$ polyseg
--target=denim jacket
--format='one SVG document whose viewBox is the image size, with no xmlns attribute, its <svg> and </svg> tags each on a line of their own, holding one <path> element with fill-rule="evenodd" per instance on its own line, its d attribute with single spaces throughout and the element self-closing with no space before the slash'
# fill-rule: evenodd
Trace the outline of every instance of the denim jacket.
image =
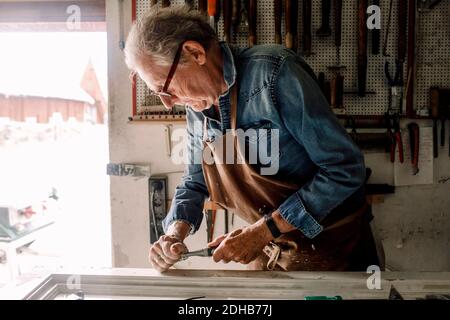
<svg viewBox="0 0 450 320">
<path fill-rule="evenodd" d="M 279 138 L 278 169 L 275 177 L 284 181 L 301 181 L 303 186 L 283 202 L 278 209 L 285 220 L 298 229 L 309 238 L 315 238 L 324 228 L 319 222 L 345 200 L 351 198 L 360 199 L 364 196 L 365 168 L 363 155 L 340 124 L 318 86 L 314 73 L 301 57 L 280 45 L 259 45 L 244 50 L 221 43 L 223 58 L 223 69 L 224 79 L 229 88 L 238 80 L 239 86 L 237 120 L 237 129 L 260 128 L 278 129 Z M 181 220 L 191 224 L 191 233 L 197 232 L 203 217 L 203 205 L 208 193 L 203 174 L 200 158 L 202 151 L 202 129 L 204 117 L 208 120 L 208 138 L 214 140 L 215 136 L 230 129 L 230 96 L 229 90 L 219 97 L 219 116 L 212 108 L 197 113 L 187 106 L 188 164 L 181 182 L 176 188 L 171 207 L 163 223 L 164 231 L 176 220 Z"/>
</svg>

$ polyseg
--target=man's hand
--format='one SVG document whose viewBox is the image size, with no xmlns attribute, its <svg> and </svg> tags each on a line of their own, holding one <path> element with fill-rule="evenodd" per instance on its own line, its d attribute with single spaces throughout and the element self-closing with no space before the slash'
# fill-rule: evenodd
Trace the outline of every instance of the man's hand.
<svg viewBox="0 0 450 320">
<path fill-rule="evenodd" d="M 179 239 L 173 236 L 167 235 L 162 235 L 159 240 L 152 245 L 149 251 L 149 261 L 154 268 L 160 272 L 166 271 L 181 258 L 181 254 L 188 251 L 186 247 L 183 242 Z"/>
<path fill-rule="evenodd" d="M 235 230 L 231 233 L 220 236 L 208 244 L 208 247 L 218 247 L 214 250 L 213 258 L 215 262 L 223 261 L 225 263 L 232 261 L 238 262 L 243 264 L 247 264 L 254 260 L 261 254 L 263 249 L 273 238 L 263 219 L 260 219 L 254 224 L 244 228 Z"/>
<path fill-rule="evenodd" d="M 160 272 L 166 271 L 181 258 L 182 253 L 188 252 L 187 248 L 183 242 L 190 230 L 190 226 L 182 221 L 177 221 L 171 225 L 166 235 L 161 236 L 159 240 L 150 247 L 148 259 L 151 265 Z"/>
</svg>

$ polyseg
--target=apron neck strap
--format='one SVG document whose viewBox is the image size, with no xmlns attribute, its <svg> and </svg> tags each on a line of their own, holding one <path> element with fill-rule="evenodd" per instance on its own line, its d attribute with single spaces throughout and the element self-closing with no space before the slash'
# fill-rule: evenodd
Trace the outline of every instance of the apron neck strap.
<svg viewBox="0 0 450 320">
<path fill-rule="evenodd" d="M 230 92 L 230 109 L 231 127 L 231 131 L 235 131 L 237 123 L 237 115 L 238 93 L 238 85 L 236 81 L 235 84 L 231 87 Z M 203 141 L 207 141 L 207 124 L 208 122 L 206 117 L 205 116 L 203 123 Z"/>
</svg>

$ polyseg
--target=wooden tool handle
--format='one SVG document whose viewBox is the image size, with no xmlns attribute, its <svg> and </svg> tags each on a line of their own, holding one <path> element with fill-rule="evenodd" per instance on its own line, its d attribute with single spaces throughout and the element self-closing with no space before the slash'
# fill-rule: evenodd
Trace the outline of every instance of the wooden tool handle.
<svg viewBox="0 0 450 320">
<path fill-rule="evenodd" d="M 162 0 L 161 5 L 163 8 L 168 7 L 172 4 L 171 3 L 170 0 Z"/>
<path fill-rule="evenodd" d="M 329 29 L 330 23 L 331 3 L 331 0 L 322 0 L 321 5 L 321 13 L 322 25 L 327 27 L 327 29 Z"/>
<path fill-rule="evenodd" d="M 232 24 L 235 28 L 236 27 L 239 25 L 240 19 L 240 15 L 241 1 L 239 0 L 232 0 L 232 14 L 231 12 L 232 19 L 231 17 Z"/>
<path fill-rule="evenodd" d="M 409 8 L 408 13 L 408 47 L 407 68 L 407 72 L 408 76 L 407 80 L 406 107 L 406 113 L 408 117 L 412 117 L 414 114 L 414 106 L 413 108 L 414 100 L 414 89 L 413 80 L 415 76 L 415 40 L 416 26 L 415 28 L 416 20 L 416 0 L 409 0 L 408 5 Z"/>
<path fill-rule="evenodd" d="M 331 5 L 331 0 L 322 0 L 321 3 L 321 27 L 316 31 L 317 36 L 322 37 L 326 37 L 331 35 L 330 21 Z"/>
<path fill-rule="evenodd" d="M 257 43 L 256 27 L 257 25 L 257 0 L 248 0 L 248 7 L 247 11 L 248 11 L 249 32 L 248 44 L 250 48 L 251 47 Z"/>
<path fill-rule="evenodd" d="M 274 42 L 277 44 L 281 44 L 282 40 L 281 31 L 282 9 L 282 0 L 274 0 L 274 13 L 275 33 L 275 37 Z"/>
<path fill-rule="evenodd" d="M 342 14 L 342 0 L 334 0 L 334 13 L 335 39 L 335 46 L 340 48 L 341 44 L 341 34 Z"/>
<path fill-rule="evenodd" d="M 436 158 L 438 157 L 438 142 L 437 125 L 437 119 L 433 119 L 433 157 Z"/>
<path fill-rule="evenodd" d="M 311 53 L 311 36 L 312 38 L 311 31 L 311 25 L 312 5 L 311 0 L 304 0 L 302 1 L 303 7 L 303 13 L 302 17 L 303 27 L 302 44 L 303 42 L 303 51 L 304 55 L 309 56 Z"/>
<path fill-rule="evenodd" d="M 337 80 L 336 76 L 333 76 L 332 80 L 331 78 L 330 89 L 330 104 L 331 108 L 336 108 L 337 106 Z"/>
<path fill-rule="evenodd" d="M 408 13 L 407 0 L 399 0 L 398 9 L 398 42 L 397 55 L 397 59 L 402 63 L 405 61 L 407 44 L 406 46 L 406 35 L 407 19 Z"/>
<path fill-rule="evenodd" d="M 417 168 L 416 174 L 418 171 L 418 166 L 419 158 L 420 146 L 419 142 L 420 136 L 419 128 L 418 124 L 415 128 L 414 126 L 414 152 L 412 164 Z"/>
<path fill-rule="evenodd" d="M 215 16 L 215 19 L 216 23 L 220 20 L 220 16 L 222 13 L 221 1 L 219 0 L 215 0 L 216 4 L 216 12 L 214 16 Z"/>
<path fill-rule="evenodd" d="M 232 12 L 232 5 L 231 0 L 223 0 L 222 3 L 223 18 L 224 34 L 225 41 L 228 43 L 231 43 L 231 32 Z"/>
<path fill-rule="evenodd" d="M 288 49 L 292 49 L 293 47 L 293 39 L 292 28 L 291 23 L 292 25 L 291 15 L 292 7 L 291 9 L 292 1 L 294 0 L 285 0 L 285 45 Z"/>
<path fill-rule="evenodd" d="M 343 102 L 344 94 L 344 76 L 340 74 L 338 74 L 337 77 L 337 100 L 336 98 L 337 106 L 338 108 L 342 108 L 344 105 L 344 100 Z"/>
<path fill-rule="evenodd" d="M 325 95 L 326 98 L 329 104 L 331 105 L 331 88 L 330 81 L 325 81 L 324 89 Z"/>
<path fill-rule="evenodd" d="M 286 47 L 295 51 L 297 50 L 297 32 L 298 10 L 298 0 L 285 0 L 285 25 L 286 35 L 285 39 Z"/>
<path fill-rule="evenodd" d="M 367 67 L 367 33 L 366 18 L 367 0 L 359 0 L 358 5 L 358 59 L 358 95 L 361 97 L 365 96 L 366 87 Z"/>
<path fill-rule="evenodd" d="M 320 88 L 323 93 L 324 93 L 325 85 L 325 74 L 324 72 L 320 72 L 318 75 L 318 83 Z"/>
<path fill-rule="evenodd" d="M 372 50 L 372 54 L 377 55 L 380 53 L 380 38 L 381 30 L 376 28 L 374 29 L 372 29 L 372 47 L 371 45 Z M 374 0 L 373 3 L 373 5 L 380 7 L 380 0 Z"/>
<path fill-rule="evenodd" d="M 432 118 L 437 119 L 439 116 L 439 88 L 437 87 L 431 87 L 430 90 L 430 104 L 431 114 Z"/>
<path fill-rule="evenodd" d="M 198 11 L 202 14 L 206 16 L 207 14 L 207 0 L 198 0 Z"/>
<path fill-rule="evenodd" d="M 408 124 L 409 135 L 410 143 L 410 147 L 411 161 L 413 168 L 413 173 L 414 175 L 418 173 L 419 150 L 419 140 L 420 136 L 419 131 L 419 126 L 415 122 Z"/>
<path fill-rule="evenodd" d="M 217 0 L 208 0 L 207 3 L 207 8 L 208 16 L 216 16 L 217 12 Z"/>
<path fill-rule="evenodd" d="M 331 90 L 330 97 L 331 107 L 334 108 L 342 108 L 343 106 L 344 81 L 344 77 L 341 74 L 335 73 L 331 81 Z"/>
</svg>

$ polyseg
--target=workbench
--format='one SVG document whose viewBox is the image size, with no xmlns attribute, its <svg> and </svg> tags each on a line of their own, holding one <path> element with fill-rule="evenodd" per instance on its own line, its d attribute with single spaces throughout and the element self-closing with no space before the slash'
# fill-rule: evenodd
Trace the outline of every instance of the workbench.
<svg viewBox="0 0 450 320">
<path fill-rule="evenodd" d="M 0 238 L 0 250 L 5 252 L 5 257 L 9 272 L 9 278 L 12 279 L 20 274 L 19 269 L 19 265 L 17 255 L 17 249 L 28 244 L 29 244 L 38 239 L 44 234 L 46 233 L 50 226 L 52 226 L 54 222 L 52 221 L 46 221 L 36 227 L 17 234 L 12 235 L 11 232 L 11 238 L 5 239 Z"/>
<path fill-rule="evenodd" d="M 353 299 L 388 299 L 391 286 L 395 287 L 405 300 L 414 299 L 423 299 L 427 295 L 444 295 L 450 293 L 450 272 L 381 272 L 380 289 L 368 289 L 367 281 L 372 274 L 361 272 L 304 272 L 197 270 L 170 270 L 163 275 L 151 269 L 108 269 L 60 270 L 52 274 L 36 276 L 31 275 L 20 278 L 1 289 L 0 298 L 19 299 L 70 299 L 77 293 L 82 295 L 84 299 L 190 299 L 194 298 L 203 299 L 297 299 L 302 300 L 307 296 L 341 296 L 344 300 Z"/>
</svg>

